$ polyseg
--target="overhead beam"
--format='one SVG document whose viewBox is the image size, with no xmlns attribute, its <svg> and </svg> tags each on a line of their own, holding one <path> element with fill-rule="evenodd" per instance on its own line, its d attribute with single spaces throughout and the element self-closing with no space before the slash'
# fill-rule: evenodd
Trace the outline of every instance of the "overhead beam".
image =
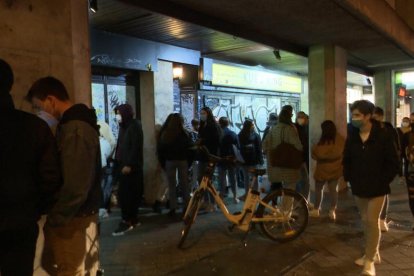
<svg viewBox="0 0 414 276">
<path fill-rule="evenodd" d="M 385 1 L 371 0 L 334 0 L 337 5 L 341 7 L 360 21 L 364 23 L 382 36 L 386 38 L 410 57 L 414 59 L 414 32 L 397 14 Z"/>
<path fill-rule="evenodd" d="M 252 41 L 278 49 L 288 51 L 306 57 L 308 56 L 308 48 L 303 46 L 297 45 L 275 36 L 263 33 L 260 30 L 254 29 L 248 26 L 244 25 L 243 26 L 226 21 L 188 8 L 173 2 L 162 0 L 117 0 L 123 3 L 149 10 L 150 11 L 168 16 L 187 22 L 202 26 Z"/>
</svg>

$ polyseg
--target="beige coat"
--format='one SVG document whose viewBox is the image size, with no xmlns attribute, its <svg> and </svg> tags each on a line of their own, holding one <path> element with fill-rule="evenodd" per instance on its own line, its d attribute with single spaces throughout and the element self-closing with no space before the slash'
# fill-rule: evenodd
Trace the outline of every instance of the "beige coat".
<svg viewBox="0 0 414 276">
<path fill-rule="evenodd" d="M 343 174 L 342 160 L 344 148 L 344 138 L 337 134 L 336 139 L 334 144 L 317 145 L 317 144 L 312 147 L 312 158 L 317 161 L 316 169 L 314 175 L 314 179 L 317 181 L 326 181 L 339 179 Z"/>
<path fill-rule="evenodd" d="M 297 150 L 302 150 L 302 145 L 297 132 L 296 128 L 292 125 L 281 123 L 279 123 L 271 129 L 265 139 L 263 143 L 263 149 L 266 153 L 269 161 L 269 154 L 270 150 L 276 148 L 281 142 L 282 131 L 284 131 L 284 142 L 292 144 Z M 268 173 L 268 177 L 270 182 L 283 182 L 287 184 L 292 184 L 297 182 L 300 178 L 300 169 L 293 169 L 277 167 L 272 167 L 268 162 L 267 166 Z"/>
</svg>

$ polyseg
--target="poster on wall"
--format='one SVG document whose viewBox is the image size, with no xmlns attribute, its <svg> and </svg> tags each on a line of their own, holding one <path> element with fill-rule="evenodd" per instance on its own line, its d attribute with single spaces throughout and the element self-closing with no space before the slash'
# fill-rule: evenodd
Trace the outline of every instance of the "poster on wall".
<svg viewBox="0 0 414 276">
<path fill-rule="evenodd" d="M 181 97 L 181 113 L 184 119 L 184 124 L 185 128 L 189 129 L 193 128 L 191 126 L 191 121 L 194 117 L 195 113 L 195 94 L 182 94 Z"/>
<path fill-rule="evenodd" d="M 96 112 L 98 122 L 99 121 L 105 121 L 106 115 L 105 103 L 104 84 L 100 83 L 92 83 L 92 105 Z"/>
</svg>

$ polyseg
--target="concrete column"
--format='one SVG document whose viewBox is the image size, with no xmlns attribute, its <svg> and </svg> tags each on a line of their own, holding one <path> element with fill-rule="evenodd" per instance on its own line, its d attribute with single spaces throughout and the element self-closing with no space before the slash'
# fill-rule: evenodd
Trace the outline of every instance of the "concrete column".
<svg viewBox="0 0 414 276">
<path fill-rule="evenodd" d="M 310 48 L 309 59 L 309 102 L 310 124 L 310 134 L 311 144 L 317 142 L 321 133 L 320 124 L 325 120 L 330 120 L 334 121 L 340 134 L 346 137 L 346 118 L 347 114 L 346 91 L 346 78 L 347 58 L 345 50 L 336 46 L 315 46 Z"/>
<path fill-rule="evenodd" d="M 346 137 L 346 119 L 347 113 L 346 90 L 346 78 L 347 58 L 345 50 L 336 46 L 328 45 L 326 46 L 317 46 L 311 47 L 309 54 L 309 106 L 310 124 L 309 128 L 310 134 L 310 148 L 319 140 L 321 133 L 320 125 L 325 120 L 332 120 L 336 125 L 338 132 L 344 137 Z M 313 173 L 316 165 L 311 158 L 309 175 L 312 188 L 314 187 Z M 340 189 L 343 189 L 344 185 L 343 181 L 340 181 Z"/>
<path fill-rule="evenodd" d="M 88 14 L 88 1 L 75 0 L 65 1 L 55 1 L 33 0 L 31 1 L 0 1 L 0 16 L 1 20 L 0 27 L 0 57 L 10 63 L 15 73 L 15 84 L 12 91 L 12 95 L 18 108 L 30 111 L 31 107 L 23 99 L 32 83 L 38 78 L 51 75 L 61 79 L 69 91 L 71 99 L 75 101 L 90 104 L 90 75 L 89 52 L 89 42 L 88 31 L 89 27 Z"/>
<path fill-rule="evenodd" d="M 393 91 L 392 70 L 386 70 L 384 71 L 375 72 L 374 77 L 375 101 L 375 104 L 380 107 L 384 110 L 384 114 L 385 120 L 394 124 L 395 122 L 396 104 L 396 98 Z"/>
<path fill-rule="evenodd" d="M 169 114 L 173 112 L 174 105 L 173 92 L 173 64 L 170 62 L 162 61 L 158 61 L 158 71 L 154 73 L 155 81 L 154 87 L 155 89 L 154 101 L 155 115 L 155 124 L 162 125 L 165 121 Z"/>
</svg>

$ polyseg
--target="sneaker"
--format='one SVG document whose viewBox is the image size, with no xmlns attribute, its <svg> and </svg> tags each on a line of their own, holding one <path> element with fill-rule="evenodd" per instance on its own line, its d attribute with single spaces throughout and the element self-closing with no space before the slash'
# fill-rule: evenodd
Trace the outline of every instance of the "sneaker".
<svg viewBox="0 0 414 276">
<path fill-rule="evenodd" d="M 318 218 L 320 216 L 320 212 L 319 209 L 314 209 L 309 211 L 309 216 L 311 217 Z"/>
<path fill-rule="evenodd" d="M 241 201 L 236 197 L 234 197 L 233 199 L 233 203 L 237 204 Z"/>
<path fill-rule="evenodd" d="M 381 232 L 387 232 L 389 231 L 388 222 L 387 224 L 386 220 L 380 220 L 380 226 Z"/>
<path fill-rule="evenodd" d="M 134 227 L 136 227 L 140 225 L 140 223 L 138 222 L 133 225 L 133 224 L 128 223 L 124 221 L 121 221 L 118 227 L 112 234 L 112 236 L 121 236 L 125 234 L 125 233 L 130 231 L 134 229 Z"/>
<path fill-rule="evenodd" d="M 364 269 L 363 267 L 362 275 L 367 275 L 374 276 L 376 275 L 374 262 L 372 261 L 368 261 L 366 260 L 364 264 Z"/>
<path fill-rule="evenodd" d="M 355 261 L 354 263 L 359 266 L 364 266 L 366 260 L 365 255 L 360 258 L 356 260 Z M 381 263 L 381 259 L 379 253 L 377 253 L 374 258 L 374 262 L 375 264 L 379 264 Z"/>
<path fill-rule="evenodd" d="M 329 214 L 328 215 L 331 220 L 336 220 L 336 214 L 335 210 L 329 210 Z"/>
</svg>

